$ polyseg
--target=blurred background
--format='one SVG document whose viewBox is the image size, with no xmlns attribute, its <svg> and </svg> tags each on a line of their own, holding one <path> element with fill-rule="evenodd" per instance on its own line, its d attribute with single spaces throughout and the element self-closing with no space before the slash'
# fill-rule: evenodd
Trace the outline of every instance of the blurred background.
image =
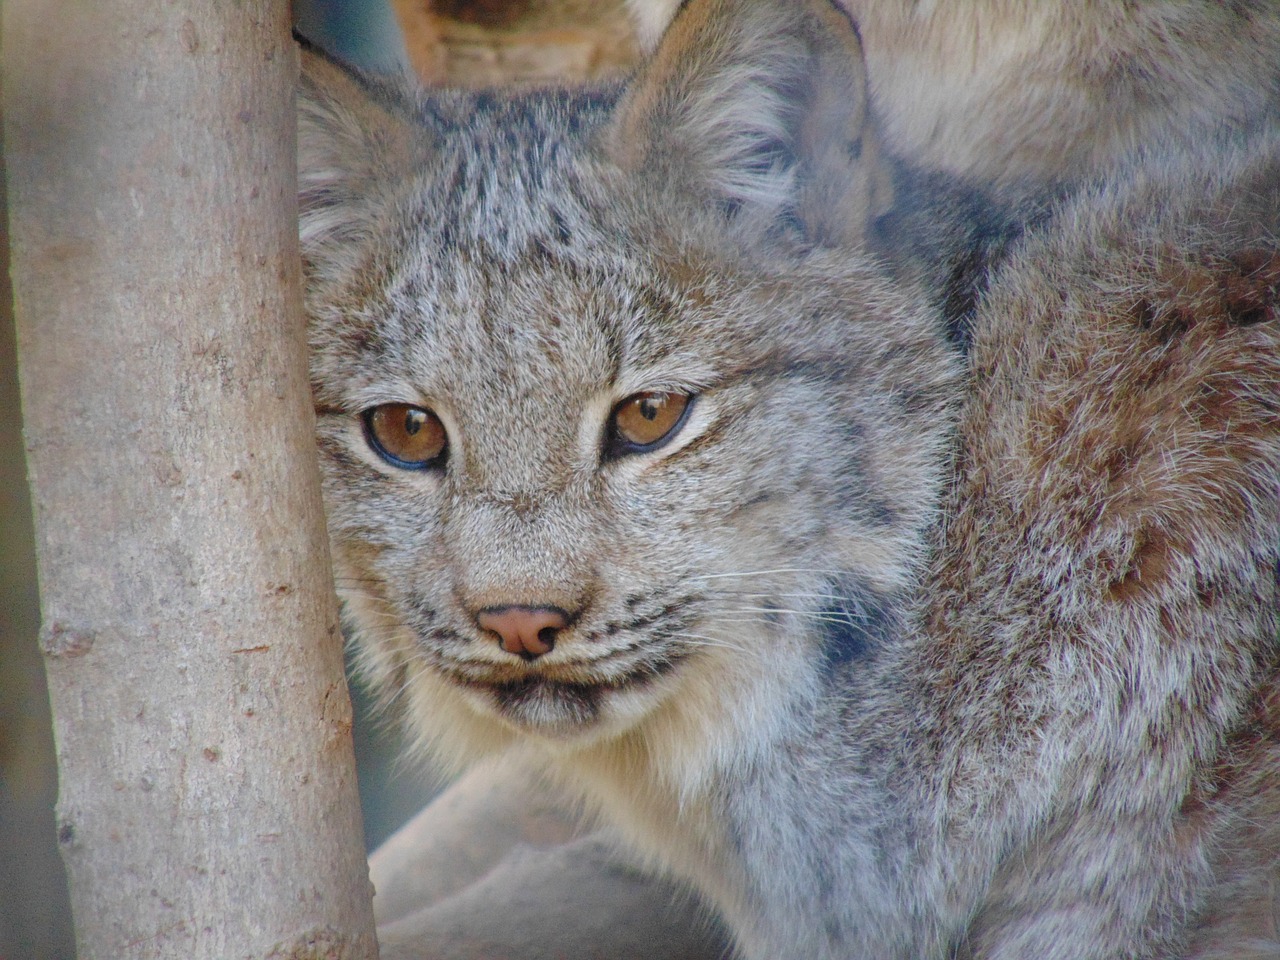
<svg viewBox="0 0 1280 960">
<path fill-rule="evenodd" d="M 57 790 L 50 716 L 37 637 L 39 613 L 32 526 L 23 452 L 8 256 L 7 216 L 0 177 L 0 960 L 71 960 L 75 955 L 64 876 L 55 845 L 53 811 Z M 638 53 L 619 0 L 293 0 L 297 26 L 304 35 L 349 63 L 384 72 L 410 71 L 428 83 L 474 86 L 596 80 L 624 74 L 633 66 Z M 373 719 L 357 688 L 356 750 L 367 841 L 371 850 L 422 806 L 436 787 L 429 773 L 399 761 L 396 732 Z"/>
</svg>

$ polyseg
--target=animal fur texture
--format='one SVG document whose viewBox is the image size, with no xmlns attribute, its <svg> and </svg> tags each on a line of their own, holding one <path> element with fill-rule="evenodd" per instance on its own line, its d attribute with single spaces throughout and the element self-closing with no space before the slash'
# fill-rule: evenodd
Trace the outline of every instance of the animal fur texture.
<svg viewBox="0 0 1280 960">
<path fill-rule="evenodd" d="M 301 204 L 319 441 L 337 576 L 366 673 L 434 753 L 458 765 L 510 750 L 525 753 L 608 817 L 649 861 L 694 885 L 725 918 L 743 958 L 1077 958 L 1274 956 L 1280 780 L 1276 568 L 1280 529 L 1280 146 L 1273 137 L 1226 137 L 1197 153 L 1145 156 L 1071 200 L 1008 253 L 972 314 L 970 355 L 962 357 L 938 309 L 937 272 L 884 260 L 910 245 L 878 236 L 907 198 L 892 163 L 873 146 L 853 27 L 823 1 L 690 0 L 643 73 L 626 90 L 416 96 L 309 61 L 300 111 Z M 629 441 L 622 414 L 641 397 L 688 405 L 657 441 Z M 399 459 L 378 431 L 385 420 L 437 430 L 429 458 Z M 526 637 L 485 626 L 522 609 L 555 624 Z"/>
<path fill-rule="evenodd" d="M 891 148 L 923 166 L 985 181 L 1007 196 L 1033 195 L 1047 182 L 1073 182 L 1111 170 L 1117 159 L 1159 141 L 1170 147 L 1187 147 L 1226 129 L 1243 130 L 1275 120 L 1280 110 L 1280 5 L 1270 0 L 966 0 L 839 0 L 858 24 L 867 58 L 872 97 Z M 678 0 L 627 0 L 643 42 L 654 46 L 679 5 Z"/>
<path fill-rule="evenodd" d="M 1003 857 L 963 938 L 972 956 L 1276 956 L 1278 762 L 1276 564 L 1280 502 L 1280 247 L 1280 162 L 1274 137 L 1166 165 L 1151 157 L 1115 185 L 1088 190 L 999 270 L 975 323 L 972 395 L 961 421 L 962 455 L 927 600 L 918 668 L 935 705 L 917 731 L 937 744 L 947 793 L 937 795 L 939 822 L 977 823 Z M 1214 917 L 1228 903 L 1252 922 Z M 1219 885 L 1234 873 L 1229 901 Z"/>
</svg>

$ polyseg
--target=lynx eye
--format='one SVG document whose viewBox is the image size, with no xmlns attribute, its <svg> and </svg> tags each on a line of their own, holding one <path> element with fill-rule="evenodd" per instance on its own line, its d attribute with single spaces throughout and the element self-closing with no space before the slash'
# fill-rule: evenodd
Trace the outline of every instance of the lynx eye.
<svg viewBox="0 0 1280 960">
<path fill-rule="evenodd" d="M 448 447 L 446 431 L 440 419 L 428 409 L 411 405 L 394 403 L 377 406 L 365 411 L 362 416 L 366 439 L 372 449 L 388 463 L 402 469 L 419 470 L 442 465 Z"/>
<path fill-rule="evenodd" d="M 614 408 L 609 425 L 608 453 L 614 456 L 650 451 L 657 448 L 672 438 L 683 424 L 692 405 L 693 396 L 672 392 L 644 392 L 626 398 Z"/>
</svg>

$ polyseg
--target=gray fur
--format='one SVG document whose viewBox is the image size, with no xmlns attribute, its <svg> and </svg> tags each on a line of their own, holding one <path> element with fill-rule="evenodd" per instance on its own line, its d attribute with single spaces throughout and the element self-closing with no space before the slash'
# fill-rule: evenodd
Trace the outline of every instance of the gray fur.
<svg viewBox="0 0 1280 960">
<path fill-rule="evenodd" d="M 1226 132 L 1247 132 L 1276 122 L 1280 105 L 1280 6 L 1272 0 L 1013 0 L 836 0 L 858 24 L 867 61 L 870 91 L 890 148 L 925 168 L 977 179 L 1006 196 L 1037 197 L 1046 182 L 1075 183 L 1114 171 L 1118 161 L 1157 142 L 1183 150 Z M 644 46 L 655 46 L 678 8 L 680 0 L 626 0 Z"/>
</svg>

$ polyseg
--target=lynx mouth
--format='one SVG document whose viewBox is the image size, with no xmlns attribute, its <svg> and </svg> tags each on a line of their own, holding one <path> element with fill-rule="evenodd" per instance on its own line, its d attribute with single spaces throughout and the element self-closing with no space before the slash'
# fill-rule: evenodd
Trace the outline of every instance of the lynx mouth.
<svg viewBox="0 0 1280 960">
<path fill-rule="evenodd" d="M 467 684 L 471 689 L 483 691 L 501 715 L 519 724 L 536 727 L 582 727 L 594 725 L 600 718 L 603 702 L 610 692 L 608 686 L 560 682 L 538 677 L 529 677 L 519 681 Z"/>
<path fill-rule="evenodd" d="M 447 670 L 448 679 L 460 686 L 483 696 L 489 706 L 508 721 L 524 727 L 565 730 L 592 726 L 601 721 L 611 700 L 630 694 L 641 693 L 670 673 L 684 656 L 678 655 L 639 665 L 622 674 L 602 679 L 564 679 L 531 670 L 520 677 L 480 677 Z"/>
</svg>

